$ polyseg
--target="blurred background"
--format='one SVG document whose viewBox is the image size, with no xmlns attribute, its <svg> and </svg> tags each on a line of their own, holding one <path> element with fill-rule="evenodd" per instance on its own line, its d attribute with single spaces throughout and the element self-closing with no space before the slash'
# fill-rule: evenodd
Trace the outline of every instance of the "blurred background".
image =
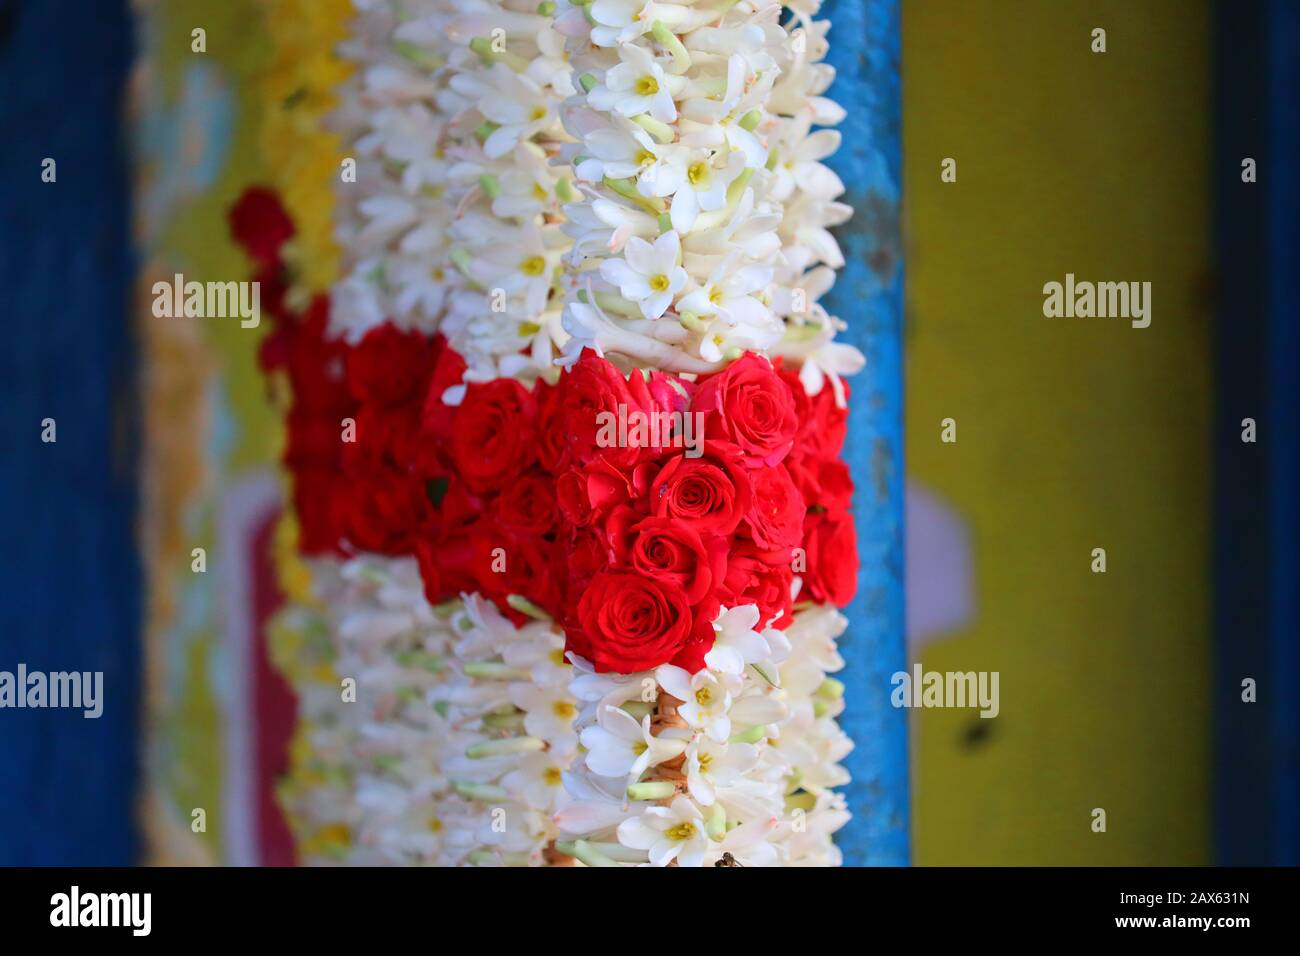
<svg viewBox="0 0 1300 956">
<path fill-rule="evenodd" d="M 1297 201 L 1295 181 L 1300 14 L 1294 1 L 905 0 L 901 48 L 908 656 L 929 671 L 999 671 L 1001 704 L 996 720 L 958 709 L 910 711 L 912 858 L 919 865 L 1300 863 L 1300 660 L 1297 607 Z M 0 710 L 0 864 L 293 863 L 293 848 L 273 795 L 293 742 L 294 699 L 273 664 L 266 626 L 280 599 L 272 562 L 280 504 L 280 421 L 256 362 L 263 329 L 153 317 L 151 286 L 158 278 L 244 279 L 250 267 L 228 237 L 227 209 L 250 184 L 277 188 L 299 222 L 307 285 L 324 290 L 332 274 L 327 187 L 340 147 L 319 125 L 346 70 L 330 52 L 344 33 L 349 0 L 0 1 L 0 295 L 12 342 L 1 354 L 0 669 L 103 670 L 107 705 L 98 721 L 67 711 Z M 1069 273 L 1081 279 L 1152 282 L 1152 323 L 1043 317 L 1043 285 Z M 1092 832 L 1093 808 L 1107 810 L 1107 833 Z M 1241 441 L 1243 418 L 1257 421 L 1257 441 Z M 1093 573 L 1093 548 L 1106 549 L 1107 572 Z M 1257 702 L 1241 701 L 1244 679 L 1257 681 Z M 204 548 L 208 570 L 192 572 L 193 548 Z M 1257 181 L 1242 182 L 1243 159 L 1256 160 Z M 57 422 L 57 442 L 41 441 L 44 419 Z M 1106 30 L 1106 52 L 1094 54 L 1092 30 Z M 205 30 L 206 52 L 192 53 L 193 29 Z M 941 180 L 943 160 L 956 160 L 956 182 Z M 215 823 L 193 833 L 193 807 Z M 48 158 L 57 160 L 57 180 L 41 181 Z M 958 441 L 939 440 L 951 417 Z"/>
</svg>

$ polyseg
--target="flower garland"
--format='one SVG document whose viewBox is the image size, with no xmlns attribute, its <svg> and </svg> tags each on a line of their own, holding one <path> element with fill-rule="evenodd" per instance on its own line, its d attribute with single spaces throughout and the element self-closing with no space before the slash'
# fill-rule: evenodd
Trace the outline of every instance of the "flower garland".
<svg viewBox="0 0 1300 956">
<path fill-rule="evenodd" d="M 550 368 L 555 347 L 566 339 L 551 294 L 567 240 L 560 231 L 560 204 L 572 195 L 565 168 L 553 164 L 566 137 L 557 120 L 557 106 L 573 90 L 560 38 L 533 2 L 522 0 L 411 0 L 400 4 L 365 4 L 355 37 L 343 50 L 359 63 L 358 77 L 345 92 L 339 122 L 351 125 L 357 164 L 356 184 L 343 186 L 337 234 L 348 252 L 345 277 L 335 286 L 331 330 L 353 341 L 387 322 L 402 330 L 441 331 L 466 362 L 465 379 L 484 382 L 503 376 L 531 378 Z"/>
<path fill-rule="evenodd" d="M 313 555 L 321 611 L 299 614 L 325 635 L 329 661 L 303 675 L 305 765 L 327 761 L 285 793 L 312 855 L 360 861 L 801 865 L 838 863 L 830 834 L 846 820 L 838 761 L 851 745 L 833 721 L 841 706 L 835 645 L 857 574 L 848 471 L 841 461 L 848 375 L 862 365 L 859 352 L 832 339 L 842 325 L 817 303 L 843 259 L 827 228 L 847 217 L 842 184 L 819 160 L 836 148 L 838 108 L 826 99 L 825 26 L 802 4 L 783 27 L 780 3 L 548 2 L 417 0 L 400 5 L 364 2 L 347 53 L 360 64 L 338 114 L 358 153 L 358 182 L 342 192 L 338 228 L 348 264 L 332 295 L 295 312 L 273 293 L 277 327 L 263 353 L 267 366 L 287 370 L 293 393 L 287 452 L 304 553 Z M 263 195 L 237 208 L 236 228 L 272 282 L 288 229 Z M 340 720 L 336 681 L 346 671 L 381 705 Z M 526 824 L 484 829 L 484 805 Z"/>
<path fill-rule="evenodd" d="M 843 323 L 827 314 L 816 299 L 829 289 L 843 257 L 828 228 L 847 219 L 852 209 L 835 201 L 845 186 L 820 160 L 838 148 L 838 132 L 810 127 L 838 123 L 844 111 L 822 95 L 834 74 L 824 63 L 826 23 L 810 21 L 817 4 L 794 4 L 792 28 L 781 25 L 779 0 L 677 4 L 627 0 L 563 1 L 556 27 L 569 38 L 570 58 L 582 92 L 566 102 L 562 119 L 577 143 L 567 149 L 584 199 L 564 207 L 574 244 L 563 327 L 572 335 L 564 354 L 571 363 L 585 347 L 621 356 L 634 366 L 698 373 L 712 371 L 748 350 L 796 359 L 809 394 L 817 394 L 828 377 L 842 403 L 840 376 L 860 370 L 863 358 L 853 347 L 831 341 Z"/>
<path fill-rule="evenodd" d="M 556 816 L 564 839 L 557 845 L 590 866 L 645 864 L 772 866 L 838 865 L 840 857 L 830 837 L 848 818 L 843 797 L 830 789 L 849 780 L 838 762 L 853 746 L 833 720 L 842 708 L 842 686 L 827 675 L 843 666 L 833 640 L 847 625 L 843 616 L 825 606 L 798 612 L 787 630 L 756 630 L 758 609 L 748 605 L 723 611 L 715 623 L 716 640 L 706 658 L 706 667 L 693 673 L 672 664 L 628 676 L 595 673 L 581 659 L 570 691 L 585 703 L 577 724 L 583 749 L 566 786 L 575 798 Z"/>
<path fill-rule="evenodd" d="M 562 792 L 560 776 L 577 751 L 572 721 L 578 707 L 564 690 L 570 668 L 563 656 L 563 637 L 539 621 L 517 629 L 490 604 L 476 597 L 432 608 L 425 600 L 414 562 L 368 557 L 342 563 L 324 562 L 314 569 L 319 612 L 295 608 L 285 626 L 308 637 L 285 660 L 300 696 L 301 752 L 296 755 L 295 772 L 281 792 L 308 862 L 369 865 L 398 863 L 540 865 L 556 834 L 551 818 Z"/>
</svg>

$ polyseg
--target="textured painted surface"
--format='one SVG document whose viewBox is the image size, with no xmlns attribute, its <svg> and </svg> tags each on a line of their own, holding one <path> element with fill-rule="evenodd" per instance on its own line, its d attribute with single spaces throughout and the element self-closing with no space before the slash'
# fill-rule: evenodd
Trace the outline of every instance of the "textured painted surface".
<svg viewBox="0 0 1300 956">
<path fill-rule="evenodd" d="M 831 21 L 829 62 L 838 70 L 830 95 L 846 109 L 841 149 L 828 161 L 847 186 L 845 201 L 855 208 L 854 218 L 836 231 L 847 261 L 826 301 L 828 310 L 849 323 L 842 339 L 855 345 L 866 355 L 866 369 L 854 378 L 846 453 L 857 488 L 854 501 L 861 562 L 857 597 L 846 611 L 851 623 L 840 648 L 846 660 L 846 708 L 840 723 L 856 744 L 846 763 L 854 780 L 845 790 L 854 819 L 836 836 L 847 865 L 895 865 L 909 863 L 909 803 L 906 712 L 890 706 L 890 675 L 905 668 L 904 623 L 902 337 L 903 278 L 900 227 L 901 163 L 899 57 L 899 16 L 897 0 L 828 0 L 821 14 Z"/>
<path fill-rule="evenodd" d="M 104 714 L 88 720 L 77 710 L 0 710 L 0 865 L 121 865 L 133 862 L 137 841 L 131 822 L 137 759 L 139 573 L 132 534 L 135 488 L 129 299 L 130 255 L 122 106 L 132 41 L 124 0 L 54 3 L 0 1 L 0 129 L 7 131 L 0 153 L 0 298 L 7 342 L 0 352 L 0 456 L 0 670 L 103 671 Z M 42 418 L 55 418 L 58 441 L 44 445 L 40 439 Z M 40 165 L 46 156 L 57 161 L 57 182 L 42 183 Z"/>
<path fill-rule="evenodd" d="M 907 455 L 909 477 L 939 496 L 967 522 L 974 556 L 975 620 L 919 652 L 926 671 L 1000 671 L 1000 715 L 983 721 L 970 710 L 926 709 L 912 713 L 915 857 L 918 864 L 1201 864 L 1209 861 L 1210 707 L 1210 375 L 1209 4 L 1182 0 L 1131 2 L 981 0 L 906 4 L 903 14 L 905 203 L 908 224 Z M 1042 312 L 1044 282 L 1063 280 L 1067 271 L 1089 280 L 1152 281 L 1153 318 L 1147 330 L 1118 319 L 1047 319 Z M 940 421 L 957 420 L 957 443 L 940 443 Z M 1107 29 L 1108 52 L 1091 53 L 1091 30 Z M 1107 549 L 1107 573 L 1091 573 L 1091 550 Z M 957 182 L 940 182 L 943 158 L 957 159 Z M 1092 809 L 1107 810 L 1107 833 L 1091 832 Z"/>
</svg>

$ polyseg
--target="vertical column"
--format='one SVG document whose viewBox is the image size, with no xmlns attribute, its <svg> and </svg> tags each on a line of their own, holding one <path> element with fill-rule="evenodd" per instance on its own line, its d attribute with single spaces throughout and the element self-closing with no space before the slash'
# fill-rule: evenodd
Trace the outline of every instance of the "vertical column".
<svg viewBox="0 0 1300 956">
<path fill-rule="evenodd" d="M 1219 2 L 1216 11 L 1216 138 L 1214 182 L 1218 207 L 1216 229 L 1221 270 L 1216 331 L 1215 666 L 1211 676 L 1215 718 L 1215 862 L 1227 865 L 1297 865 L 1300 861 L 1300 613 L 1297 609 L 1300 521 L 1298 509 L 1300 431 L 1297 369 L 1300 365 L 1300 294 L 1296 224 L 1300 217 L 1300 199 L 1293 172 L 1300 141 L 1300 67 L 1294 53 L 1300 38 L 1300 9 L 1279 1 L 1247 5 Z"/>
<path fill-rule="evenodd" d="M 89 720 L 80 709 L 0 708 L 0 865 L 126 865 L 134 859 L 133 798 L 139 682 L 138 628 L 140 584 L 133 537 L 135 483 L 130 331 L 130 244 L 123 118 L 124 87 L 133 47 L 126 1 L 49 3 L 38 0 L 0 2 L 0 127 L 6 134 L 0 150 L 0 313 L 4 316 L 5 342 L 0 351 L 0 458 L 0 671 L 102 672 L 102 715 Z"/>
<path fill-rule="evenodd" d="M 838 72 L 831 94 L 846 109 L 841 150 L 826 161 L 848 186 L 843 200 L 855 209 L 854 217 L 837 232 L 847 262 L 825 304 L 849 324 L 841 339 L 858 347 L 866 357 L 866 368 L 851 380 L 852 393 L 846 454 L 857 489 L 854 502 L 861 562 L 858 595 L 846 612 L 851 624 L 840 645 L 846 661 L 846 708 L 840 722 L 857 746 L 845 762 L 854 779 L 846 791 L 853 820 L 836 836 L 847 865 L 896 865 L 909 863 L 909 791 L 906 711 L 890 706 L 891 674 L 906 668 L 904 600 L 904 499 L 902 347 L 903 281 L 900 215 L 901 183 L 900 22 L 898 0 L 826 0 L 821 14 L 831 22 L 829 62 Z"/>
</svg>

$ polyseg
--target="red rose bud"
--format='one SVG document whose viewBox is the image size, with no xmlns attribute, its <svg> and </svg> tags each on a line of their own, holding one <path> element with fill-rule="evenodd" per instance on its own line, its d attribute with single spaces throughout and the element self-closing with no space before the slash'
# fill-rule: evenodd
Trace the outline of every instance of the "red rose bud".
<svg viewBox="0 0 1300 956">
<path fill-rule="evenodd" d="M 457 470 L 471 490 L 482 492 L 498 490 L 531 466 L 536 457 L 535 425 L 536 403 L 532 395 L 518 381 L 511 379 L 496 379 L 486 383 L 473 383 L 468 386 L 464 400 L 453 418 L 451 438 L 451 457 Z"/>
</svg>

